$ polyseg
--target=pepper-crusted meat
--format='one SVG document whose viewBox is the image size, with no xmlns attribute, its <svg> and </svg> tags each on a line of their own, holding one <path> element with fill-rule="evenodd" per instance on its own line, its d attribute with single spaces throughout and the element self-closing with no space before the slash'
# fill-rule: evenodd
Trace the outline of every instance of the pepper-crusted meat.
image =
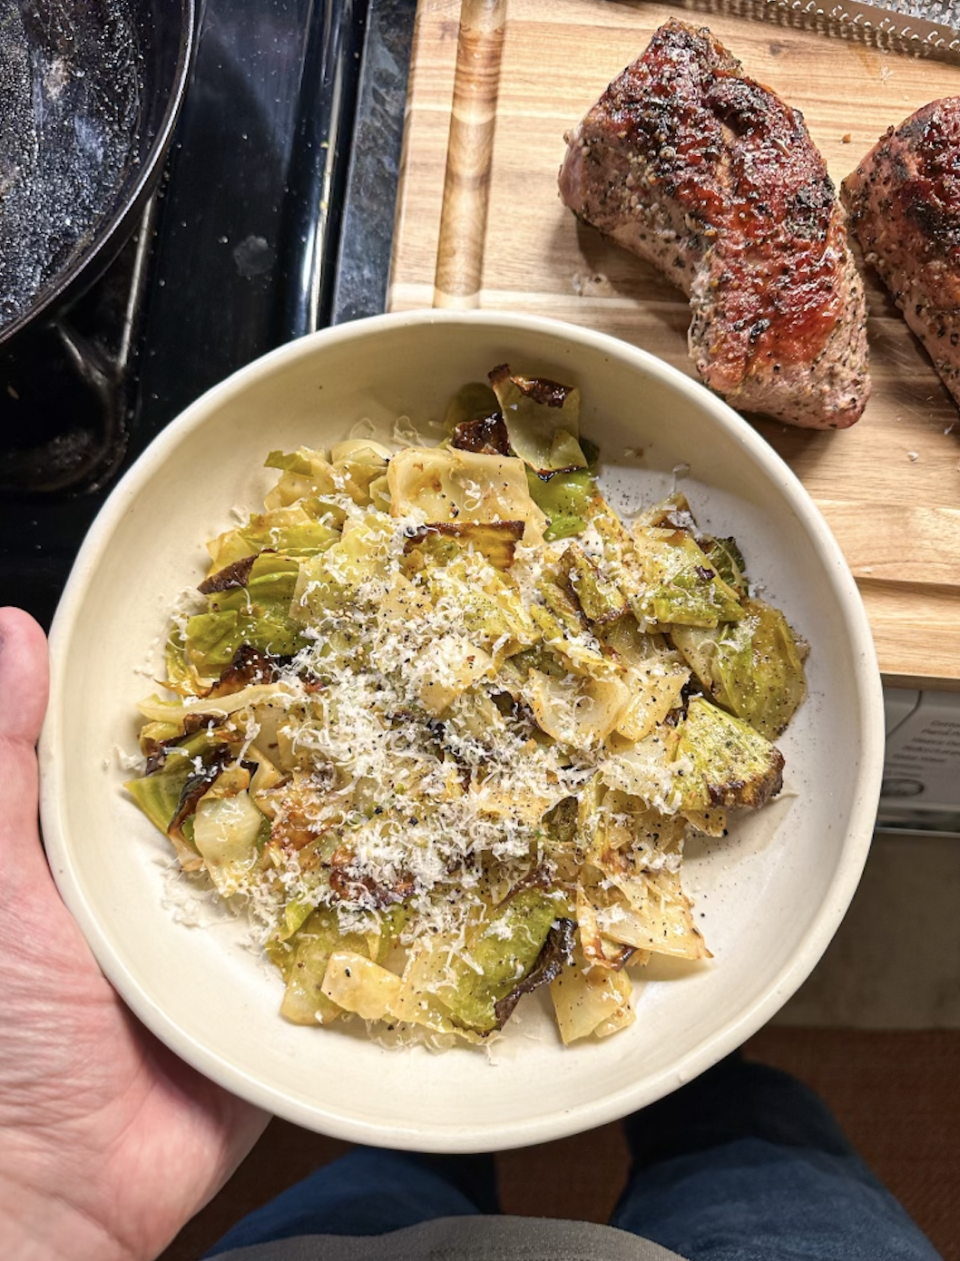
<svg viewBox="0 0 960 1261">
<path fill-rule="evenodd" d="M 851 228 L 860 243 L 867 261 L 875 268 L 904 314 L 907 324 L 924 345 L 950 394 L 960 405 L 960 98 L 947 98 L 925 105 L 897 128 L 889 129 L 842 185 L 841 197 L 850 214 Z"/>
<path fill-rule="evenodd" d="M 860 418 L 869 393 L 864 295 L 830 177 L 800 115 L 769 90 L 743 75 L 739 64 L 708 31 L 672 20 L 657 31 L 643 56 L 624 70 L 571 134 L 560 176 L 561 199 L 579 217 L 659 269 L 690 296 L 693 318 L 689 334 L 690 352 L 704 381 L 740 409 L 764 412 L 792 424 L 817 428 L 845 428 Z"/>
</svg>

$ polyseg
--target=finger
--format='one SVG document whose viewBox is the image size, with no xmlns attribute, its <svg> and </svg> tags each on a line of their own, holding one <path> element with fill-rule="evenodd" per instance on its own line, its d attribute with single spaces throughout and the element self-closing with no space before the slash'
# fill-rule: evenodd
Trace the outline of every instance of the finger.
<svg viewBox="0 0 960 1261">
<path fill-rule="evenodd" d="M 0 608 L 0 872 L 3 878 L 2 896 L 12 896 L 23 880 L 43 861 L 38 839 L 38 772 L 35 748 L 47 702 L 48 688 L 47 652 L 43 631 L 29 614 L 14 608 Z"/>
<path fill-rule="evenodd" d="M 5 745 L 20 745 L 31 751 L 36 743 L 46 708 L 49 682 L 46 642 L 42 629 L 29 614 L 17 608 L 0 608 L 0 741 Z M 9 781 L 3 776 L 4 786 Z"/>
</svg>

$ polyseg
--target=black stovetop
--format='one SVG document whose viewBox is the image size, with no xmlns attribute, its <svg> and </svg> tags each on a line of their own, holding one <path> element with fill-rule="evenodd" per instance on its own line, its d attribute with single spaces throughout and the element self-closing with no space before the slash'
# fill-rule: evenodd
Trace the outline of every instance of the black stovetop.
<svg viewBox="0 0 960 1261">
<path fill-rule="evenodd" d="M 316 328 L 383 311 L 391 245 L 408 62 L 416 0 L 207 0 L 199 6 L 197 52 L 194 70 L 160 190 L 147 209 L 140 228 L 113 265 L 72 308 L 19 335 L 0 350 L 0 603 L 19 604 L 48 625 L 85 531 L 118 478 L 164 426 L 207 388 L 271 348 Z"/>
</svg>

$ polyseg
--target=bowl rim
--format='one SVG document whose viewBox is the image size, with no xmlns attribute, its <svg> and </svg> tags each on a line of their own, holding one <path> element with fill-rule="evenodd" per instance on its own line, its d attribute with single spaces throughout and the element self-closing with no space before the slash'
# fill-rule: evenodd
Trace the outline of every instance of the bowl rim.
<svg viewBox="0 0 960 1261">
<path fill-rule="evenodd" d="M 647 351 L 607 334 L 552 318 L 494 310 L 417 310 L 368 317 L 317 331 L 266 353 L 210 388 L 167 424 L 120 479 L 94 520 L 80 548 L 53 619 L 49 639 L 51 698 L 40 739 L 41 815 L 48 860 L 62 898 L 78 922 L 98 964 L 128 1006 L 147 1027 L 187 1063 L 244 1099 L 292 1122 L 347 1141 L 421 1151 L 464 1152 L 518 1147 L 569 1136 L 617 1119 L 648 1104 L 702 1072 L 761 1028 L 809 976 L 834 936 L 856 890 L 870 848 L 881 781 L 884 738 L 882 689 L 872 633 L 853 575 L 822 514 L 795 473 L 757 431 L 727 403 L 675 367 Z M 74 865 L 71 842 L 60 828 L 58 748 L 62 747 L 60 695 L 75 624 L 83 605 L 88 580 L 99 564 L 127 508 L 149 478 L 155 460 L 173 451 L 198 427 L 251 384 L 327 347 L 404 327 L 414 328 L 441 324 L 466 324 L 543 334 L 624 359 L 696 402 L 765 470 L 802 521 L 832 588 L 852 645 L 862 747 L 847 827 L 840 842 L 843 858 L 798 950 L 756 999 L 729 1020 L 715 1028 L 670 1067 L 602 1097 L 531 1119 L 452 1129 L 414 1123 L 377 1125 L 288 1097 L 205 1046 L 160 1007 L 132 978 L 121 950 L 115 951 L 93 906 L 87 900 Z"/>
</svg>

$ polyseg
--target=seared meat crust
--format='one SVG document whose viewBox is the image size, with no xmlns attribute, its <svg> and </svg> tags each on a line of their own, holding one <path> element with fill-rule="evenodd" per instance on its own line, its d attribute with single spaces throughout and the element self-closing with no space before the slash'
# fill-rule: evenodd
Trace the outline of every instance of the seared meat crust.
<svg viewBox="0 0 960 1261">
<path fill-rule="evenodd" d="M 907 324 L 923 344 L 951 395 L 960 405 L 960 98 L 945 98 L 922 107 L 897 128 L 891 127 L 842 185 L 841 197 L 850 214 L 850 223 L 868 262 L 875 268 L 904 314 Z"/>
<path fill-rule="evenodd" d="M 625 69 L 567 138 L 568 150 L 560 175 L 561 200 L 579 217 L 659 269 L 690 296 L 693 316 L 689 337 L 691 354 L 704 381 L 740 409 L 764 412 L 792 424 L 820 428 L 849 426 L 861 416 L 868 394 L 865 299 L 832 183 L 800 115 L 769 90 L 741 74 L 740 63 L 706 30 L 673 20 L 657 31 L 643 57 Z"/>
</svg>

